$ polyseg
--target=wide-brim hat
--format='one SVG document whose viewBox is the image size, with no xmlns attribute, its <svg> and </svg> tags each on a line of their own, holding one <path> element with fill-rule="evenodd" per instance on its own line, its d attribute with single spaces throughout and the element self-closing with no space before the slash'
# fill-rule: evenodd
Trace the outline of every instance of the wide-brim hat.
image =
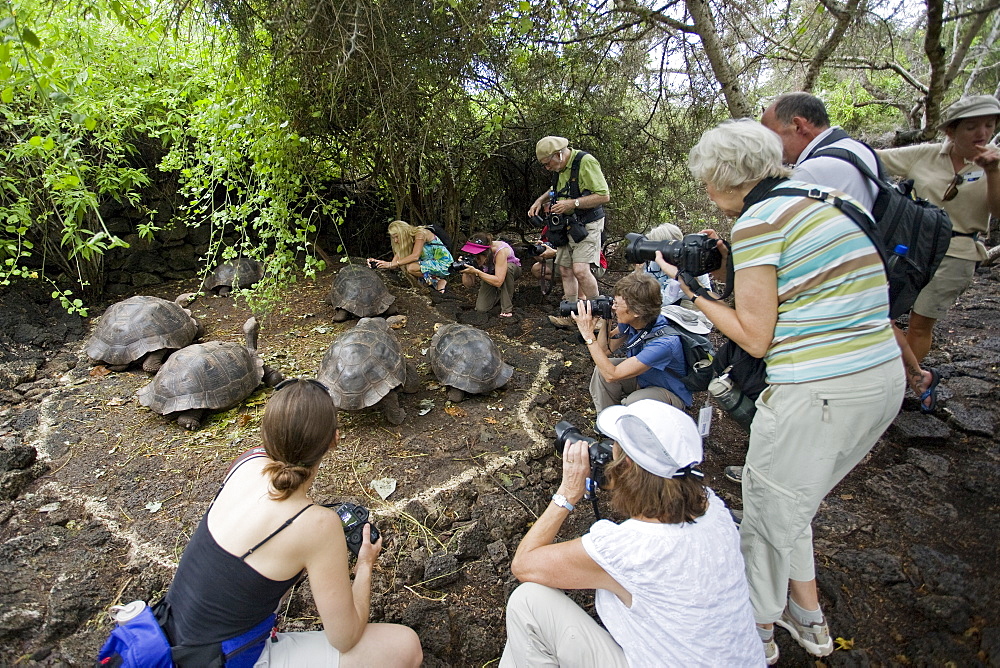
<svg viewBox="0 0 1000 668">
<path fill-rule="evenodd" d="M 1000 122 L 1000 101 L 990 95 L 978 95 L 960 98 L 944 111 L 938 129 L 942 131 L 953 122 L 962 119 L 983 116 L 997 116 Z"/>
<path fill-rule="evenodd" d="M 554 136 L 545 136 L 536 143 L 536 156 L 539 161 L 542 161 L 554 153 L 567 147 L 569 143 L 568 139 L 564 137 Z"/>
<path fill-rule="evenodd" d="M 709 334 L 711 329 L 699 316 L 696 312 L 679 305 L 668 305 L 661 308 L 661 312 L 667 319 L 688 331 L 693 333 L 705 335 Z"/>
<path fill-rule="evenodd" d="M 651 399 L 643 399 L 628 406 L 616 405 L 606 408 L 598 415 L 597 426 L 600 431 L 614 440 L 634 463 L 650 473 L 665 478 L 670 478 L 701 462 L 703 457 L 702 439 L 693 420 L 686 414 L 673 406 Z"/>
</svg>

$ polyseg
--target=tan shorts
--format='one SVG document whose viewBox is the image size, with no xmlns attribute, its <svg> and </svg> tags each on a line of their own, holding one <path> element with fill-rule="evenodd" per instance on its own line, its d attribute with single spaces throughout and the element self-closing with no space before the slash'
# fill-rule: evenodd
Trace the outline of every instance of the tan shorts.
<svg viewBox="0 0 1000 668">
<path fill-rule="evenodd" d="M 975 272 L 976 261 L 945 256 L 931 280 L 920 292 L 911 311 L 925 317 L 938 320 L 944 318 L 950 308 L 971 283 Z"/>
<path fill-rule="evenodd" d="M 253 668 L 305 668 L 311 666 L 323 666 L 329 668 L 338 668 L 340 661 L 340 652 L 332 646 L 323 631 L 277 633 L 277 642 L 267 642 L 264 649 Z"/>
<path fill-rule="evenodd" d="M 555 260 L 556 266 L 569 267 L 575 263 L 585 263 L 600 266 L 601 240 L 601 234 L 604 228 L 605 218 L 601 218 L 586 225 L 587 235 L 581 242 L 575 242 L 570 239 L 569 244 L 558 248 Z"/>
</svg>

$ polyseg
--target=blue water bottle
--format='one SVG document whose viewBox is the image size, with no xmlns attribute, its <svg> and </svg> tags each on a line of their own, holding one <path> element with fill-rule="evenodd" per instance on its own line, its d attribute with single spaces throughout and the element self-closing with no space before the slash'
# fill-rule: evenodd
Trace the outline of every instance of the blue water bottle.
<svg viewBox="0 0 1000 668">
<path fill-rule="evenodd" d="M 892 273 L 901 257 L 905 258 L 909 247 L 903 244 L 898 244 L 893 250 L 891 255 L 887 263 L 887 273 Z"/>
</svg>

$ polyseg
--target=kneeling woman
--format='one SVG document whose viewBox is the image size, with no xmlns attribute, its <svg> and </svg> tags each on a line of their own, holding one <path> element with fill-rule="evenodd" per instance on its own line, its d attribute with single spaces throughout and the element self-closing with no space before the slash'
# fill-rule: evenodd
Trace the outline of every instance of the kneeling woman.
<svg viewBox="0 0 1000 668">
<path fill-rule="evenodd" d="M 474 287 L 477 276 L 481 281 L 476 307 L 477 311 L 487 312 L 500 301 L 500 316 L 509 317 L 513 312 L 512 296 L 515 288 L 515 283 L 522 273 L 520 261 L 511 246 L 504 241 L 494 240 L 490 234 L 476 231 L 462 248 L 462 252 L 471 257 L 473 265 L 462 271 L 462 283 L 467 287 Z"/>
<path fill-rule="evenodd" d="M 449 250 L 439 238 L 427 227 L 416 227 L 397 219 L 389 224 L 388 231 L 393 252 L 393 259 L 389 261 L 368 258 L 369 265 L 382 269 L 402 268 L 410 275 L 425 282 L 440 292 L 444 292 L 453 258 Z"/>
<path fill-rule="evenodd" d="M 726 666 L 764 666 L 764 652 L 755 630 L 737 529 L 724 503 L 705 484 L 695 466 L 702 460 L 702 441 L 693 420 L 678 409 L 648 398 L 627 406 L 613 406 L 599 413 L 597 427 L 614 440 L 612 463 L 606 469 L 613 509 L 630 518 L 619 525 L 607 520 L 597 521 L 583 537 L 563 542 L 553 542 L 567 516 L 581 500 L 590 470 L 587 442 L 566 443 L 563 455 L 563 479 L 557 493 L 521 542 L 512 561 L 512 573 L 523 583 L 512 595 L 507 606 L 507 642 L 499 667 L 544 666 L 604 667 L 713 665 Z M 595 589 L 596 609 L 607 631 L 559 589 Z"/>
<path fill-rule="evenodd" d="M 316 381 L 292 379 L 278 385 L 265 410 L 262 425 L 263 446 L 252 449 L 237 459 L 183 554 L 159 615 L 175 652 L 174 661 L 179 667 L 208 665 L 220 657 L 220 643 L 243 636 L 251 647 L 218 666 L 419 666 L 423 657 L 419 640 L 411 629 L 394 624 L 368 624 L 372 567 L 381 549 L 381 538 L 372 545 L 367 524 L 351 583 L 346 542 L 340 518 L 335 510 L 313 503 L 307 496 L 325 454 L 335 446 L 338 438 L 336 408 L 324 387 Z M 325 630 L 277 634 L 275 642 L 265 642 L 280 600 L 304 573 L 309 575 L 309 584 Z M 178 652 L 177 645 L 192 650 Z"/>
</svg>

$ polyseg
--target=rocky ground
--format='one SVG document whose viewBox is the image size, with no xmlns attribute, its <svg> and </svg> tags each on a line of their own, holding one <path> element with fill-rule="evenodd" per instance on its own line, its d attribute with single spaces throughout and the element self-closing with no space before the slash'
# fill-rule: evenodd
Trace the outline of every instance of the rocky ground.
<svg viewBox="0 0 1000 668">
<path fill-rule="evenodd" d="M 586 389 L 592 365 L 574 334 L 555 331 L 543 319 L 555 303 L 526 278 L 519 288 L 514 319 L 471 312 L 474 296 L 460 287 L 433 303 L 427 293 L 395 283 L 390 286 L 408 323 L 395 332 L 422 377 L 420 391 L 402 398 L 409 419 L 395 428 L 374 412 L 343 414 L 343 446 L 325 462 L 313 491 L 318 501 L 353 500 L 371 508 L 386 540 L 374 586 L 373 619 L 409 624 L 420 633 L 428 666 L 483 666 L 495 663 L 503 647 L 503 603 L 514 585 L 508 562 L 522 535 L 559 482 L 559 460 L 551 453 L 551 425 L 563 418 L 591 430 L 594 416 Z M 0 296 L 0 665 L 88 665 L 111 626 L 103 611 L 115 602 L 157 598 L 169 583 L 177 560 L 233 456 L 258 443 L 257 428 L 270 389 L 261 389 L 239 408 L 214 415 L 199 432 L 189 432 L 140 406 L 133 394 L 150 379 L 140 370 L 111 374 L 91 365 L 81 350 L 93 322 L 67 315 L 43 291 L 19 287 Z M 814 522 L 820 591 L 839 648 L 824 665 L 1000 665 L 1000 631 L 994 606 L 1000 598 L 1000 564 L 994 520 L 1000 498 L 1000 457 L 995 434 L 1000 351 L 999 269 L 983 269 L 969 292 L 941 325 L 929 360 L 942 374 L 940 410 L 933 416 L 921 415 L 912 396 L 873 453 L 828 498 Z M 435 323 L 457 320 L 489 330 L 516 373 L 506 389 L 450 405 L 423 356 Z M 329 271 L 316 280 L 297 283 L 279 310 L 262 318 L 261 352 L 268 362 L 291 375 L 315 375 L 323 350 L 352 323 L 334 324 L 324 298 L 332 277 Z M 746 436 L 717 409 L 704 464 L 713 486 L 733 507 L 739 507 L 739 488 L 721 476 L 723 466 L 741 462 Z M 191 309 L 206 327 L 205 339 L 240 340 L 240 327 L 250 313 L 243 302 L 212 297 L 196 300 Z M 285 629 L 314 629 L 318 621 L 307 586 L 298 586 L 284 610 Z M 813 665 L 785 632 L 777 631 L 783 665 Z M 590 508 L 580 508 L 563 534 L 577 536 L 594 520 Z M 397 488 L 384 502 L 368 484 L 376 478 L 394 478 Z M 176 282 L 148 293 L 170 298 L 195 286 Z M 579 592 L 578 601 L 590 603 L 590 592 Z M 693 415 L 706 397 L 697 395 Z"/>
</svg>

